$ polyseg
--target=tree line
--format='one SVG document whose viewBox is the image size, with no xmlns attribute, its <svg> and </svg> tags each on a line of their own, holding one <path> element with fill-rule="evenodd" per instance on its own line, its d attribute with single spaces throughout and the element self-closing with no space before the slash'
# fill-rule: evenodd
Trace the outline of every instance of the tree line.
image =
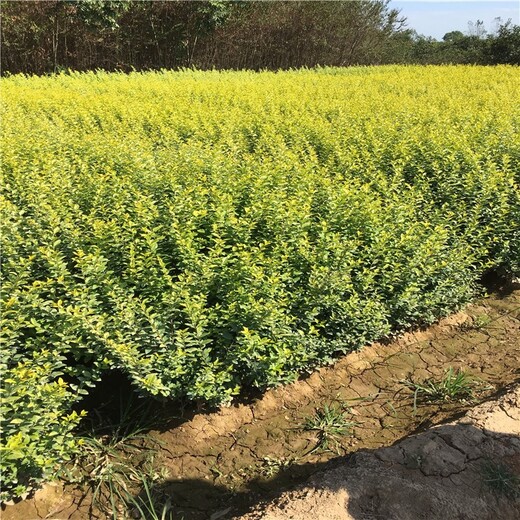
<svg viewBox="0 0 520 520">
<path fill-rule="evenodd" d="M 432 38 L 419 35 L 414 30 L 407 30 L 396 36 L 402 44 L 397 46 L 395 54 L 396 61 L 403 63 L 436 64 L 450 63 L 491 65 L 496 64 L 520 64 L 520 26 L 514 25 L 509 21 L 503 22 L 498 18 L 497 29 L 489 35 L 483 25 L 482 21 L 468 22 L 468 30 L 466 34 L 460 31 L 452 31 L 445 34 L 440 42 Z"/>
<path fill-rule="evenodd" d="M 76 1 L 48 0 L 29 2 L 1 1 L 1 67 L 3 73 L 32 73 L 41 74 L 65 69 L 84 70 L 98 69 L 122 71 L 186 67 L 232 69 L 274 69 L 321 65 L 340 66 L 394 63 L 520 63 L 520 27 L 502 23 L 496 34 L 489 36 L 449 33 L 441 43 L 421 36 L 406 27 L 406 19 L 385 0 L 369 0 L 326 2 L 320 1 L 285 1 L 269 2 L 217 0 L 193 1 L 80 0 Z"/>
</svg>

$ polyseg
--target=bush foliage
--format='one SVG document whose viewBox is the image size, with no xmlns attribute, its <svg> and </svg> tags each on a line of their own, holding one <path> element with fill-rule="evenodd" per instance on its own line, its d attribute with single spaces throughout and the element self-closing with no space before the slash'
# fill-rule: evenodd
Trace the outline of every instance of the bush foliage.
<svg viewBox="0 0 520 520">
<path fill-rule="evenodd" d="M 492 268 L 518 271 L 520 255 L 520 161 L 518 68 L 511 67 L 395 67 L 305 70 L 278 73 L 223 72 L 75 73 L 46 77 L 13 76 L 3 80 L 2 193 L 3 402 L 2 465 L 6 498 L 50 476 L 75 448 L 71 432 L 81 418 L 72 409 L 107 370 L 122 370 L 142 394 L 226 403 L 246 387 L 266 388 L 285 383 L 340 354 L 415 324 L 428 323 L 463 305 L 474 296 L 480 275 Z"/>
</svg>

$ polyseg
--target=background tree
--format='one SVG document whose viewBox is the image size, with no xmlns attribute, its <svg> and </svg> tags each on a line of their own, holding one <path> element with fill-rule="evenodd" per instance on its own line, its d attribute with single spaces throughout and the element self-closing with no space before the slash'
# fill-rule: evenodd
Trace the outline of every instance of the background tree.
<svg viewBox="0 0 520 520">
<path fill-rule="evenodd" d="M 382 48 L 390 35 L 401 30 L 404 20 L 397 11 L 388 7 L 389 1 L 362 0 L 357 2 L 344 1 L 336 2 L 245 2 L 235 9 L 228 22 L 224 25 L 207 41 L 204 50 L 198 55 L 198 65 L 203 67 L 242 68 L 263 69 L 323 65 L 348 65 L 356 63 L 377 63 Z"/>
<path fill-rule="evenodd" d="M 364 65 L 387 63 L 519 63 L 519 27 L 495 19 L 498 28 L 488 34 L 482 21 L 469 22 L 467 35 L 457 31 L 448 32 L 441 41 L 419 35 L 412 29 L 406 28 L 406 19 L 385 0 L 334 1 L 278 1 L 274 2 L 217 0 L 197 1 L 78 0 L 74 2 L 48 0 L 29 2 L 1 1 L 1 72 L 41 74 L 66 69 L 82 70 L 99 69 L 124 71 L 182 67 L 252 69 L 274 69 L 295 67 Z"/>
<path fill-rule="evenodd" d="M 83 0 L 72 2 L 52 0 L 31 2 L 1 2 L 1 17 L 2 71 L 17 72 L 44 73 L 66 68 L 81 70 L 101 68 L 108 70 L 122 70 L 189 66 L 198 38 L 208 34 L 226 19 L 233 6 L 233 2 L 213 0 L 202 2 L 177 1 L 161 2 Z"/>
<path fill-rule="evenodd" d="M 520 65 L 520 26 L 514 25 L 509 21 L 500 26 L 495 37 L 491 39 L 490 43 L 487 50 L 488 63 L 494 63 L 513 64 Z"/>
<path fill-rule="evenodd" d="M 49 73 L 62 68 L 120 70 L 195 66 L 207 68 L 279 68 L 320 65 L 347 65 L 355 63 L 377 63 L 385 46 L 393 35 L 401 30 L 404 23 L 397 10 L 389 9 L 389 0 L 371 0 L 328 2 L 236 2 L 215 0 L 200 2 L 180 1 L 156 2 L 83 0 L 76 2 L 52 1 L 2 2 L 2 71 Z"/>
</svg>

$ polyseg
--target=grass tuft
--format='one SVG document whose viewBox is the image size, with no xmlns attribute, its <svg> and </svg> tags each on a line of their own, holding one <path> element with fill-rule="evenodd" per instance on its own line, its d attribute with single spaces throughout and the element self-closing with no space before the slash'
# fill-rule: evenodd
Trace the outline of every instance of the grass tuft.
<svg viewBox="0 0 520 520">
<path fill-rule="evenodd" d="M 482 476 L 485 483 L 491 490 L 498 494 L 514 499 L 520 498 L 520 476 L 514 473 L 508 465 L 489 460 L 482 465 Z"/>
<path fill-rule="evenodd" d="M 172 518 L 170 502 L 159 496 L 154 489 L 156 482 L 163 480 L 167 476 L 155 470 L 154 461 L 156 441 L 146 434 L 153 421 L 147 402 L 140 402 L 134 395 L 126 400 L 121 397 L 119 407 L 112 419 L 98 412 L 89 429 L 85 429 L 79 436 L 79 449 L 72 464 L 63 469 L 61 476 L 67 481 L 85 486 L 92 491 L 92 504 L 108 518 L 115 520 L 123 518 L 134 518 L 142 520 L 164 520 Z"/>
<path fill-rule="evenodd" d="M 471 317 L 471 318 L 460 325 L 460 329 L 463 331 L 468 331 L 475 330 L 479 331 L 486 328 L 492 323 L 493 319 L 489 315 L 485 314 L 478 314 Z"/>
<path fill-rule="evenodd" d="M 318 439 L 317 444 L 310 453 L 320 450 L 338 452 L 340 443 L 339 442 L 342 437 L 351 434 L 353 428 L 357 423 L 350 420 L 350 409 L 337 405 L 324 405 L 322 409 L 316 409 L 314 415 L 306 419 L 303 425 L 304 431 L 312 431 L 316 432 Z M 333 445 L 334 450 L 330 449 Z"/>
<path fill-rule="evenodd" d="M 420 383 L 409 379 L 402 381 L 404 385 L 413 391 L 414 395 L 414 410 L 419 402 L 434 403 L 459 402 L 473 402 L 475 399 L 475 393 L 477 388 L 482 388 L 482 381 L 472 376 L 466 372 L 460 369 L 456 371 L 453 367 L 449 367 L 446 371 L 442 379 L 438 380 L 431 378 L 427 379 Z"/>
</svg>

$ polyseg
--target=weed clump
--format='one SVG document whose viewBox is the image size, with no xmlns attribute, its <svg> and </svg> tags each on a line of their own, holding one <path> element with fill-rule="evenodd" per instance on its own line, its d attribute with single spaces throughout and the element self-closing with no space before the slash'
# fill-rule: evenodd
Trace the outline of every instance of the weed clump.
<svg viewBox="0 0 520 520">
<path fill-rule="evenodd" d="M 494 461 L 488 460 L 482 464 L 481 468 L 482 478 L 487 487 L 499 495 L 502 495 L 511 499 L 516 499 L 520 498 L 520 476 L 512 471 L 510 467 L 502 463 Z"/>
<path fill-rule="evenodd" d="M 317 436 L 317 443 L 310 453 L 320 450 L 330 450 L 338 451 L 340 446 L 341 439 L 348 435 L 351 435 L 353 429 L 357 423 L 351 420 L 351 414 L 349 409 L 336 404 L 325 405 L 320 409 L 316 409 L 314 414 L 306 419 L 303 425 L 303 430 L 315 432 Z"/>
<path fill-rule="evenodd" d="M 468 373 L 460 369 L 456 370 L 450 366 L 445 372 L 443 377 L 439 379 L 431 378 L 425 380 L 421 382 L 416 382 L 411 379 L 404 380 L 403 385 L 413 391 L 414 399 L 414 409 L 421 402 L 433 403 L 472 402 L 475 398 L 475 394 L 478 389 L 483 390 L 483 385 L 482 381 L 472 376 Z"/>
</svg>

